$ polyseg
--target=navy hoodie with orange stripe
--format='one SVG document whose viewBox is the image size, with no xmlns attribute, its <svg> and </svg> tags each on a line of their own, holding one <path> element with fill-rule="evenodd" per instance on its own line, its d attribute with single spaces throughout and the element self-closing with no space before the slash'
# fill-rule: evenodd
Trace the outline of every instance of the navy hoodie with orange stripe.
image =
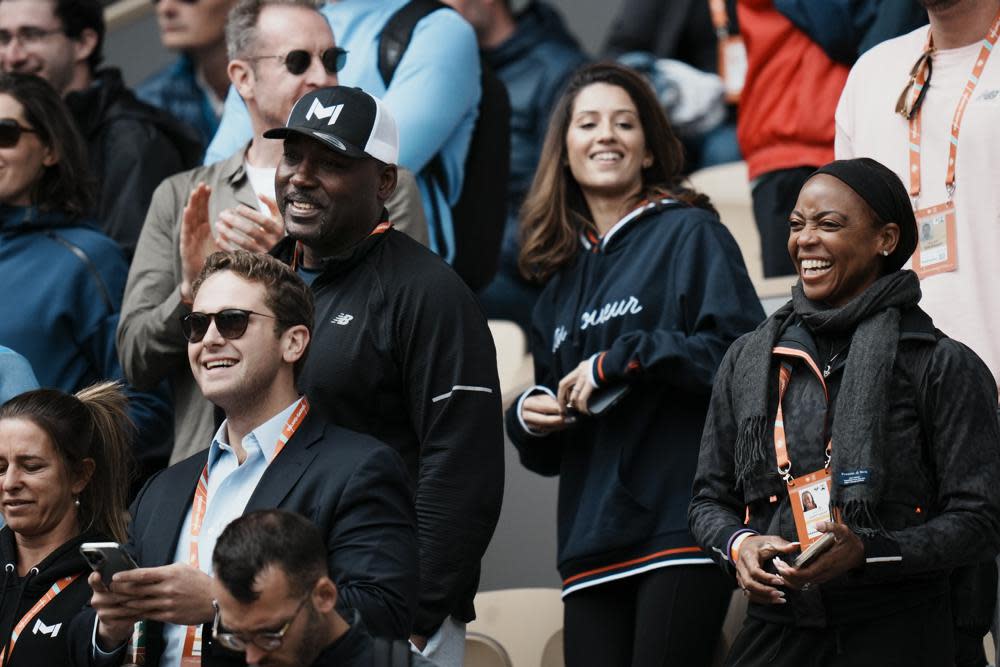
<svg viewBox="0 0 1000 667">
<path fill-rule="evenodd" d="M 689 534 L 686 515 L 713 378 L 726 350 L 736 338 L 755 327 L 764 317 L 735 240 L 714 213 L 666 199 L 642 205 L 619 222 L 603 238 L 583 237 L 576 261 L 558 272 L 547 285 L 534 310 L 532 341 L 537 386 L 527 391 L 507 413 L 508 432 L 525 466 L 542 475 L 561 475 L 558 514 L 558 558 L 565 594 L 636 572 L 673 564 L 711 563 Z M 537 392 L 555 392 L 561 378 L 589 358 L 597 394 L 627 386 L 625 395 L 598 417 L 581 417 L 566 430 L 542 436 L 529 431 L 519 415 L 524 398 Z"/>
</svg>

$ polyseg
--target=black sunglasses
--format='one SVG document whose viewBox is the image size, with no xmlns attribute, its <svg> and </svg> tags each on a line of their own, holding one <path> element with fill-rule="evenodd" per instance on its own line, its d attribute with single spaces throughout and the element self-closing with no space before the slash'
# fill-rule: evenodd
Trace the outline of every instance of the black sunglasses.
<svg viewBox="0 0 1000 667">
<path fill-rule="evenodd" d="M 912 67 L 909 76 L 909 80 L 897 100 L 895 112 L 910 121 L 920 109 L 930 85 L 933 68 L 933 61 L 934 49 L 925 49 Z M 924 84 L 914 99 L 912 91 L 917 85 L 917 80 L 922 70 L 924 71 Z"/>
<path fill-rule="evenodd" d="M 288 72 L 294 75 L 300 75 L 307 71 L 312 61 L 313 54 L 305 50 L 298 49 L 291 51 L 284 55 L 257 56 L 249 58 L 249 60 L 271 59 L 272 58 L 282 60 Z M 327 73 L 333 74 L 339 71 L 345 66 L 348 52 L 347 50 L 339 47 L 332 47 L 319 53 L 319 57 Z"/>
<path fill-rule="evenodd" d="M 199 1 L 197 0 L 180 0 L 183 4 L 187 4 L 191 5 L 195 4 Z M 152 0 L 152 3 L 155 7 L 159 2 L 159 0 Z"/>
<path fill-rule="evenodd" d="M 17 145 L 21 137 L 22 133 L 37 133 L 35 129 L 23 126 L 14 119 L 8 118 L 0 119 L 0 148 L 10 148 Z"/>
<path fill-rule="evenodd" d="M 214 319 L 219 335 L 228 340 L 238 339 L 245 333 L 248 327 L 250 314 L 276 319 L 274 315 L 269 315 L 247 310 L 232 308 L 213 313 L 193 312 L 181 318 L 181 326 L 183 334 L 189 343 L 197 343 L 203 340 L 211 323 Z"/>
</svg>

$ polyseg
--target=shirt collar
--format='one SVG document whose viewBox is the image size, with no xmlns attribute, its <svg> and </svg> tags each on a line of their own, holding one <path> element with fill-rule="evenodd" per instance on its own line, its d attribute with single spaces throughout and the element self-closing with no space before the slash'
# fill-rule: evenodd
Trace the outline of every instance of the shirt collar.
<svg viewBox="0 0 1000 667">
<path fill-rule="evenodd" d="M 243 437 L 243 447 L 248 453 L 253 449 L 259 449 L 268 465 L 273 460 L 279 438 L 289 418 L 299 404 L 304 399 L 300 398 Z M 227 428 L 228 420 L 224 420 L 215 434 L 209 450 L 208 463 L 210 469 L 224 456 L 236 456 L 228 441 L 228 435 Z"/>
</svg>

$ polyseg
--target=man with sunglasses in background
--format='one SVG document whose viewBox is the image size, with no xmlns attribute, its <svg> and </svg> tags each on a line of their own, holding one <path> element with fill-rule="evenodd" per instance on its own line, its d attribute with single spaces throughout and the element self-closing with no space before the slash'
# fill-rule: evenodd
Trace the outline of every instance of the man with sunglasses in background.
<svg viewBox="0 0 1000 667">
<path fill-rule="evenodd" d="M 213 555 L 214 575 L 212 590 L 217 604 L 212 636 L 220 645 L 245 654 L 246 664 L 291 667 L 368 667 L 409 664 L 419 667 L 433 667 L 433 663 L 418 655 L 396 662 L 378 659 L 379 653 L 392 652 L 391 644 L 373 640 L 357 611 L 343 612 L 337 610 L 339 592 L 322 557 L 323 537 L 314 525 L 301 516 L 280 510 L 266 510 L 249 513 L 233 521 L 218 538 Z M 406 656 L 404 644 L 394 647 Z"/>
<path fill-rule="evenodd" d="M 242 659 L 218 648 L 233 647 L 233 642 L 216 642 L 210 629 L 215 614 L 211 591 L 212 555 L 218 537 L 231 521 L 252 510 L 279 508 L 309 516 L 324 536 L 311 554 L 298 553 L 295 544 L 287 544 L 289 558 L 320 561 L 339 591 L 340 610 L 355 610 L 374 634 L 399 639 L 409 636 L 419 575 L 412 497 L 403 460 L 392 449 L 370 437 L 334 426 L 295 387 L 310 345 L 314 308 L 310 290 L 288 266 L 270 256 L 239 251 L 213 253 L 193 285 L 193 311 L 181 318 L 190 367 L 206 397 L 223 409 L 226 418 L 207 448 L 160 473 L 148 483 L 131 507 L 128 550 L 140 567 L 115 574 L 108 588 L 96 572 L 89 579 L 94 591 L 91 604 L 72 624 L 70 639 L 76 665 L 117 665 L 130 656 L 129 642 L 143 647 L 147 666 L 178 667 L 243 664 Z M 135 623 L 143 622 L 137 637 Z"/>
<path fill-rule="evenodd" d="M 105 28 L 102 3 L 98 0 L 1 0 L 0 5 L 0 65 L 4 71 L 36 75 L 47 80 L 66 101 L 86 146 L 91 173 L 98 185 L 96 218 L 104 232 L 118 243 L 129 262 L 133 256 L 143 220 L 154 190 L 168 176 L 198 164 L 203 146 L 192 130 L 164 112 L 140 101 L 124 84 L 119 69 L 107 67 L 100 68 Z"/>
<path fill-rule="evenodd" d="M 189 311 L 190 289 L 208 254 L 219 248 L 267 252 L 285 234 L 274 203 L 274 175 L 282 150 L 281 142 L 262 138 L 264 130 L 283 124 L 296 100 L 308 91 L 334 84 L 349 54 L 335 45 L 333 34 L 312 0 L 240 0 L 231 12 L 226 32 L 230 57 L 229 76 L 250 110 L 255 137 L 224 161 L 176 175 L 163 183 L 155 192 L 128 279 L 118 333 L 118 349 L 126 376 L 137 386 L 152 386 L 168 377 L 175 395 L 175 437 L 171 463 L 183 459 L 199 449 L 217 425 L 215 412 L 196 387 L 188 366 L 177 317 Z M 394 221 L 416 236 L 426 238 L 426 227 L 414 178 L 409 174 L 390 204 Z"/>
<path fill-rule="evenodd" d="M 466 162 L 482 95 L 480 57 L 474 30 L 458 13 L 443 5 L 427 14 L 430 3 L 423 0 L 333 0 L 319 3 L 340 44 L 351 52 L 351 58 L 340 77 L 340 84 L 359 87 L 384 101 L 397 120 L 402 141 L 398 166 L 416 172 L 431 238 L 429 247 L 453 264 L 457 249 L 451 208 L 463 193 Z M 228 94 L 221 124 L 206 153 L 206 162 L 222 159 L 251 134 L 251 125 L 246 108 L 234 87 Z M 419 16 L 404 47 L 395 19 L 401 15 Z M 466 249 L 478 252 L 477 243 Z"/>
<path fill-rule="evenodd" d="M 918 0 L 926 10 L 931 24 L 880 44 L 860 58 L 851 71 L 836 111 L 836 158 L 871 157 L 892 169 L 909 189 L 921 235 L 910 266 L 921 277 L 922 307 L 945 333 L 972 348 L 986 362 L 1000 387 L 1000 309 L 995 284 L 996 258 L 1000 243 L 1000 50 L 1000 0 Z M 957 667 L 979 667 L 986 664 L 982 640 L 991 623 L 995 642 L 1000 642 L 1000 617 L 996 616 L 997 571 L 992 560 L 975 567 L 958 569 L 951 578 Z"/>
<path fill-rule="evenodd" d="M 181 53 L 174 62 L 137 85 L 136 94 L 140 99 L 171 114 L 196 130 L 203 145 L 207 146 L 216 132 L 223 109 L 223 101 L 230 84 L 227 69 L 228 60 L 226 40 L 224 34 L 227 14 L 236 0 L 152 0 L 159 26 L 161 42 L 166 49 Z"/>
<path fill-rule="evenodd" d="M 393 116 L 383 102 L 358 88 L 339 86 L 310 92 L 296 103 L 286 125 L 266 132 L 265 137 L 284 138 L 283 155 L 276 174 L 277 200 L 288 234 L 271 253 L 294 267 L 313 288 L 317 311 L 313 350 L 300 385 L 314 405 L 338 425 L 372 435 L 398 450 L 407 464 L 416 493 L 421 583 L 412 644 L 442 667 L 461 667 L 466 623 L 475 617 L 473 599 L 478 586 L 480 561 L 495 528 L 503 493 L 504 461 L 499 381 L 492 336 L 478 302 L 459 276 L 435 254 L 393 229 L 384 204 L 395 188 L 400 137 Z"/>
</svg>

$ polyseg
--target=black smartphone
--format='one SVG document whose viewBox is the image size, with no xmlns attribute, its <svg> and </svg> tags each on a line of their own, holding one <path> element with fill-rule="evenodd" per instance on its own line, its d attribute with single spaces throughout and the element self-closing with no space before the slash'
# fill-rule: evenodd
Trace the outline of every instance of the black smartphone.
<svg viewBox="0 0 1000 667">
<path fill-rule="evenodd" d="M 793 564 L 794 568 L 801 568 L 807 566 L 819 556 L 829 550 L 835 542 L 835 538 L 833 533 L 825 533 L 814 541 L 803 551 L 797 556 Z"/>
<path fill-rule="evenodd" d="M 113 575 L 119 572 L 134 569 L 138 567 L 130 555 L 120 544 L 113 542 L 88 542 L 80 545 L 80 552 L 87 561 L 92 570 L 99 573 L 105 586 L 110 586 Z"/>
<path fill-rule="evenodd" d="M 599 416 L 608 411 L 620 402 L 621 399 L 629 392 L 631 385 L 623 383 L 606 387 L 602 387 L 595 389 L 592 393 L 588 402 L 588 408 L 593 416 Z"/>
</svg>

